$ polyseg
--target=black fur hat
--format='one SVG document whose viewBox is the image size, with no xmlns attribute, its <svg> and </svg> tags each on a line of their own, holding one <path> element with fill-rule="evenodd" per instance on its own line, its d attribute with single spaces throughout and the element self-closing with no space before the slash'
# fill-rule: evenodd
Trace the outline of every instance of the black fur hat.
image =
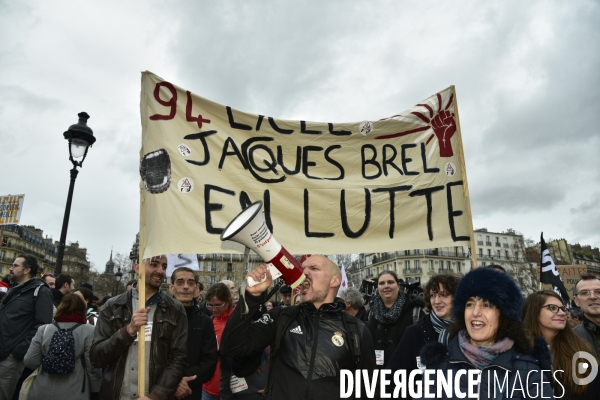
<svg viewBox="0 0 600 400">
<path fill-rule="evenodd" d="M 460 280 L 454 296 L 453 305 L 453 313 L 456 318 L 464 319 L 465 304 L 470 297 L 478 297 L 491 303 L 498 308 L 503 316 L 510 319 L 520 321 L 521 317 L 521 312 L 524 300 L 521 291 L 513 280 L 508 274 L 497 271 L 493 269 L 480 267 L 473 270 L 468 273 Z"/>
</svg>

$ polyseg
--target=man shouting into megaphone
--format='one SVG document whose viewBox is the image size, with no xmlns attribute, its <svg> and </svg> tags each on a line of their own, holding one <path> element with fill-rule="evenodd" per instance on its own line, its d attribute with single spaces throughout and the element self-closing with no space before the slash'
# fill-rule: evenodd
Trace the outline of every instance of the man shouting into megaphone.
<svg viewBox="0 0 600 400">
<path fill-rule="evenodd" d="M 262 298 L 272 283 L 271 273 L 261 264 L 246 275 L 259 283 L 252 287 L 247 287 L 244 295 L 249 309 L 245 310 L 244 302 L 241 298 L 223 333 L 220 352 L 226 357 L 239 358 L 260 354 L 267 346 L 271 346 L 271 358 L 265 395 L 267 399 L 295 399 L 338 398 L 340 394 L 340 370 L 375 369 L 375 352 L 371 334 L 362 322 L 344 312 L 345 303 L 336 297 L 341 281 L 341 273 L 339 267 L 325 256 L 311 256 L 301 265 L 306 278 L 300 286 L 302 303 L 297 306 L 274 308 L 253 324 L 250 318 L 267 299 Z"/>
</svg>

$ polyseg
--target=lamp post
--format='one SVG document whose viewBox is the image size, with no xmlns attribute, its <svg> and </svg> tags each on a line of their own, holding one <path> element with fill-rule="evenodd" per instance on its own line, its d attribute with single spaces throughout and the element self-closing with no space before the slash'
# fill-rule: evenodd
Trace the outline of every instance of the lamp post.
<svg viewBox="0 0 600 400">
<path fill-rule="evenodd" d="M 90 117 L 85 111 L 78 114 L 79 119 L 78 123 L 70 126 L 68 130 L 64 133 L 64 138 L 68 141 L 70 158 L 69 158 L 74 167 L 70 170 L 70 183 L 66 206 L 56 260 L 55 275 L 61 274 L 65 247 L 66 237 L 69 220 L 72 199 L 75 181 L 78 173 L 77 167 L 82 167 L 82 164 L 86 157 L 89 147 L 96 141 L 91 128 L 87 125 L 87 121 Z"/>
<path fill-rule="evenodd" d="M 122 278 L 123 274 L 120 267 L 119 266 L 117 272 L 114 273 L 115 281 L 116 281 L 115 290 L 115 296 L 118 295 L 121 278 Z"/>
</svg>

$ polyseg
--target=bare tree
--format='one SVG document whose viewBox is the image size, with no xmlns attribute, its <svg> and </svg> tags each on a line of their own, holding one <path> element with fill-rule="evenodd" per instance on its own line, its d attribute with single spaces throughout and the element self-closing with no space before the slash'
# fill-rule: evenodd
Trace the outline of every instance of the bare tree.
<svg viewBox="0 0 600 400">
<path fill-rule="evenodd" d="M 512 254 L 510 254 L 508 263 L 509 267 L 507 271 L 521 289 L 524 295 L 526 296 L 538 290 L 539 280 L 538 271 L 536 264 L 539 260 L 534 258 L 536 253 L 539 258 L 539 252 L 534 251 L 537 245 L 535 241 L 530 238 L 524 239 L 522 234 L 509 230 L 515 234 L 515 241 L 513 245 Z"/>
</svg>

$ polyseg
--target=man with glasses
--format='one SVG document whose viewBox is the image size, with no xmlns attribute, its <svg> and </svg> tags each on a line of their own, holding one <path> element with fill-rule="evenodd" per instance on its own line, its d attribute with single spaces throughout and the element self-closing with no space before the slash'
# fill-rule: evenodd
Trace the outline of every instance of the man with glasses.
<svg viewBox="0 0 600 400">
<path fill-rule="evenodd" d="M 580 307 L 583 313 L 582 319 L 582 323 L 574 328 L 574 331 L 587 341 L 588 341 L 595 352 L 596 357 L 600 358 L 600 279 L 594 275 L 590 274 L 584 274 L 575 286 L 576 293 L 574 299 L 577 306 Z"/>
<path fill-rule="evenodd" d="M 0 400 L 7 400 L 12 399 L 17 382 L 22 373 L 24 366 L 23 359 L 39 326 L 52 322 L 53 309 L 52 298 L 49 286 L 36 276 L 39 268 L 36 257 L 25 255 L 20 255 L 14 261 L 10 269 L 10 277 L 15 285 L 8 292 L 0 304 Z"/>
<path fill-rule="evenodd" d="M 167 257 L 163 255 L 147 259 L 145 267 L 145 299 L 139 299 L 137 287 L 107 301 L 100 312 L 96 325 L 93 343 L 90 352 L 90 361 L 95 367 L 103 368 L 103 378 L 100 390 L 99 399 L 168 399 L 174 394 L 184 374 L 187 363 L 188 325 L 184 307 L 180 302 L 165 294 L 161 293 L 160 288 L 166 274 L 167 264 Z M 138 346 L 141 341 L 145 347 L 145 381 L 144 398 L 138 391 Z M 138 339 L 138 329 L 145 325 L 145 336 Z M 139 264 L 134 264 L 134 271 L 139 274 Z M 140 308 L 140 301 L 146 307 Z"/>
</svg>

